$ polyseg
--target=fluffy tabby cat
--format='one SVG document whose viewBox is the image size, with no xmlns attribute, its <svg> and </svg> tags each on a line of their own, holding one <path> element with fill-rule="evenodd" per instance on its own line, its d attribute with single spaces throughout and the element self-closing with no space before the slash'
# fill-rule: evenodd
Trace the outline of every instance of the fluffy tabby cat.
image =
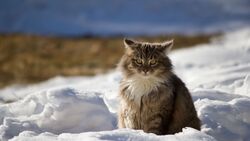
<svg viewBox="0 0 250 141">
<path fill-rule="evenodd" d="M 170 50 L 173 44 L 173 41 L 169 41 L 161 43 L 151 43 L 139 42 L 127 39 L 125 39 L 124 42 L 126 49 L 126 51 L 120 62 L 119 67 L 121 69 L 123 76 L 120 86 L 120 108 L 118 116 L 118 124 L 119 128 L 125 128 L 140 129 L 149 133 L 154 133 L 158 135 L 171 134 L 179 132 L 185 127 L 191 127 L 200 130 L 200 122 L 195 109 L 189 92 L 184 83 L 173 73 L 171 61 L 166 55 Z"/>
</svg>

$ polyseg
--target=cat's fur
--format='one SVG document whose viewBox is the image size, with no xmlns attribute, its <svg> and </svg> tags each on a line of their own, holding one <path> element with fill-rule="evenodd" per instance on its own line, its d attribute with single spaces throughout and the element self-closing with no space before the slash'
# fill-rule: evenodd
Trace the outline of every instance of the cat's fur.
<svg viewBox="0 0 250 141">
<path fill-rule="evenodd" d="M 123 76 L 120 86 L 120 107 L 118 115 L 118 124 L 119 128 L 124 128 L 141 129 L 146 132 L 158 134 L 158 135 L 171 134 L 179 132 L 185 127 L 191 127 L 200 130 L 200 121 L 198 117 L 190 94 L 184 83 L 173 73 L 171 61 L 166 55 L 173 45 L 173 41 L 169 41 L 162 43 L 149 43 L 141 42 L 125 39 L 124 42 L 126 49 L 126 51 L 119 64 L 119 68 L 121 69 Z"/>
</svg>

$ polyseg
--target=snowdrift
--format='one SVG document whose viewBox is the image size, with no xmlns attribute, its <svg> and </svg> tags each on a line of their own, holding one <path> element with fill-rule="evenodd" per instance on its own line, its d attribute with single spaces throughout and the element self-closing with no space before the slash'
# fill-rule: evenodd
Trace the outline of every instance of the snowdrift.
<svg viewBox="0 0 250 141">
<path fill-rule="evenodd" d="M 202 122 L 202 130 L 200 131 L 190 128 L 184 128 L 182 132 L 172 135 L 158 136 L 154 134 L 145 133 L 141 130 L 123 129 L 117 129 L 117 119 L 116 115 L 118 104 L 118 87 L 121 76 L 120 72 L 114 71 L 108 74 L 91 77 L 57 77 L 39 84 L 24 86 L 10 86 L 0 90 L 0 140 L 22 141 L 67 140 L 75 141 L 86 140 L 90 141 L 107 140 L 114 141 L 119 140 L 123 141 L 130 140 L 142 141 L 143 140 L 196 141 L 213 141 L 217 140 L 222 141 L 250 141 L 250 75 L 250 28 L 246 28 L 241 30 L 225 34 L 223 37 L 214 39 L 210 44 L 197 45 L 193 48 L 173 51 L 170 56 L 174 64 L 176 73 L 180 76 L 187 85 L 192 95 L 198 115 Z"/>
</svg>

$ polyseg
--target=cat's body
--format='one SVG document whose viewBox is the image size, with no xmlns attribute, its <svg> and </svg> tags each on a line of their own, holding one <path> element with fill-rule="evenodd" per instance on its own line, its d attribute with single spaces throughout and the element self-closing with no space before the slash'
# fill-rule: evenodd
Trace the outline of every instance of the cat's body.
<svg viewBox="0 0 250 141">
<path fill-rule="evenodd" d="M 127 48 L 125 54 L 122 58 L 119 67 L 121 68 L 123 75 L 123 79 L 120 86 L 120 95 L 121 99 L 120 108 L 118 116 L 118 124 L 119 128 L 124 128 L 141 129 L 146 132 L 158 134 L 158 135 L 171 134 L 179 132 L 185 127 L 192 127 L 200 130 L 200 121 L 197 116 L 190 94 L 184 83 L 172 72 L 172 65 L 169 59 L 166 55 L 166 51 L 172 46 L 172 42 L 166 42 L 161 44 L 157 43 L 152 44 L 135 42 L 130 40 L 125 40 L 125 44 Z"/>
</svg>

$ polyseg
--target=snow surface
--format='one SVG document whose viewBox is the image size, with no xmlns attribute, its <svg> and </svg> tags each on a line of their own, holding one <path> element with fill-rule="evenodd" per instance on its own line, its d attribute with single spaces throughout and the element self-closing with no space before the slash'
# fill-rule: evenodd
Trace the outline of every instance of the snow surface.
<svg viewBox="0 0 250 141">
<path fill-rule="evenodd" d="M 249 25 L 250 23 L 250 0 L 132 0 L 107 0 L 103 1 L 97 0 L 18 0 L 0 0 L 0 33 L 7 33 L 20 32 L 47 35 L 68 36 L 91 35 L 117 35 L 151 34 L 178 33 L 205 33 L 225 31 Z"/>
<path fill-rule="evenodd" d="M 56 77 L 42 83 L 24 86 L 20 85 L 10 86 L 0 90 L 0 140 L 25 141 L 38 141 L 67 140 L 78 141 L 82 140 L 93 141 L 107 140 L 114 141 L 118 140 L 123 141 L 133 140 L 140 141 L 145 140 L 194 141 L 250 141 L 250 40 L 250 28 L 246 28 L 241 30 L 229 33 L 222 37 L 214 39 L 211 43 L 207 44 L 198 45 L 192 48 L 173 51 L 170 56 L 174 64 L 176 73 L 183 79 L 191 92 L 199 117 L 202 122 L 202 127 L 201 132 L 191 128 L 184 128 L 182 132 L 172 135 L 158 136 L 154 134 L 145 133 L 141 130 L 123 129 L 117 129 L 117 119 L 116 115 L 118 104 L 118 85 L 122 75 L 116 71 L 93 77 Z"/>
</svg>

